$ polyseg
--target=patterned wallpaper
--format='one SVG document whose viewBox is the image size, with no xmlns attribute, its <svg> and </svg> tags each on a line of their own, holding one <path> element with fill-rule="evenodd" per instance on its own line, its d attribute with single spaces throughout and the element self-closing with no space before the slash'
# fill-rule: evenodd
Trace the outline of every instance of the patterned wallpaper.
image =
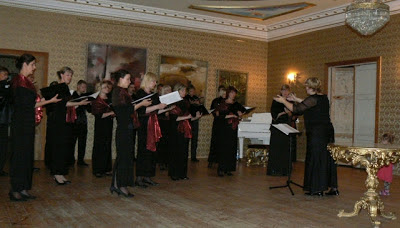
<svg viewBox="0 0 400 228">
<path fill-rule="evenodd" d="M 371 37 L 361 37 L 353 31 L 345 26 L 337 27 L 305 34 L 281 40 L 270 42 L 268 48 L 267 109 L 270 110 L 271 98 L 279 92 L 279 86 L 286 82 L 285 75 L 291 71 L 298 72 L 300 77 L 299 81 L 294 87 L 294 91 L 298 96 L 302 97 L 306 96 L 304 87 L 302 85 L 307 77 L 318 77 L 323 80 L 326 73 L 325 63 L 366 58 L 371 57 L 382 56 L 381 88 L 379 114 L 379 136 L 386 132 L 393 133 L 396 138 L 395 143 L 400 144 L 400 113 L 398 108 L 400 104 L 400 74 L 400 15 L 393 15 L 387 26 Z M 299 157 L 304 159 L 305 155 L 305 133 L 300 137 L 299 152 Z"/>
<path fill-rule="evenodd" d="M 114 45 L 147 48 L 148 53 L 147 70 L 158 74 L 159 55 L 179 56 L 208 62 L 207 95 L 206 106 L 210 105 L 212 100 L 216 95 L 216 70 L 220 69 L 244 72 L 249 72 L 247 105 L 257 107 L 258 113 L 266 110 L 267 102 L 266 98 L 267 80 L 267 43 L 259 41 L 246 40 L 239 42 L 233 37 L 224 36 L 192 31 L 145 25 L 104 20 L 52 13 L 0 6 L 0 48 L 49 52 L 49 70 L 48 83 L 56 79 L 56 71 L 63 66 L 70 66 L 75 72 L 70 88 L 75 89 L 78 79 L 85 79 L 87 51 L 87 43 L 102 43 Z M 198 156 L 205 158 L 208 154 L 212 120 L 210 116 L 202 118 L 200 126 Z M 86 158 L 90 160 L 93 142 L 93 117 L 89 114 L 90 118 Z"/>
</svg>

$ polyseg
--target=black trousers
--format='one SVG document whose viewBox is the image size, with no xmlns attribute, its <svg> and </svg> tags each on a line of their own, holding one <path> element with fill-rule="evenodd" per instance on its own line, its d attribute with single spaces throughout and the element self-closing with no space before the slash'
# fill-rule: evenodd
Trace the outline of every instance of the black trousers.
<svg viewBox="0 0 400 228">
<path fill-rule="evenodd" d="M 78 141 L 78 161 L 82 161 L 84 160 L 86 147 L 87 135 L 88 130 L 87 129 L 87 124 L 74 124 L 73 129 L 72 148 L 73 153 L 72 155 L 71 162 L 75 161 L 75 149 L 76 141 Z"/>
<path fill-rule="evenodd" d="M 197 154 L 198 138 L 199 124 L 199 120 L 195 120 L 190 122 L 192 130 L 191 147 L 191 159 L 195 159 L 197 158 Z"/>
<path fill-rule="evenodd" d="M 0 171 L 3 171 L 3 169 L 6 163 L 8 156 L 8 139 L 9 141 L 8 132 L 8 125 L 4 124 L 0 124 Z"/>
</svg>

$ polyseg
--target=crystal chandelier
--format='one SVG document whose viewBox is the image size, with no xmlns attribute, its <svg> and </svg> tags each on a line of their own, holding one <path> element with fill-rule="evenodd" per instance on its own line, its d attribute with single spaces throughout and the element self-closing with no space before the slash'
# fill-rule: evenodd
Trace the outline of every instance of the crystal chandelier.
<svg viewBox="0 0 400 228">
<path fill-rule="evenodd" d="M 385 4 L 380 0 L 356 0 L 346 8 L 346 23 L 351 27 L 358 32 L 363 35 L 371 35 L 377 31 L 385 25 L 389 21 L 390 17 L 390 13 L 389 6 Z"/>
</svg>

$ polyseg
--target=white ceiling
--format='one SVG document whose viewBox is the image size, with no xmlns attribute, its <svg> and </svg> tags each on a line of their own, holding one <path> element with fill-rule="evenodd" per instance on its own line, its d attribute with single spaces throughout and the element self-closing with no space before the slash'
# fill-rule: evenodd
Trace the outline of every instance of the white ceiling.
<svg viewBox="0 0 400 228">
<path fill-rule="evenodd" d="M 218 1 L 202 0 L 0 0 L 0 5 L 46 11 L 119 21 L 124 21 L 190 30 L 206 32 L 250 39 L 267 41 L 276 40 L 304 33 L 336 26 L 344 25 L 346 7 L 353 0 L 284 0 L 232 1 L 222 0 Z M 213 5 L 236 6 L 242 5 L 255 7 L 260 6 L 272 6 L 298 3 L 305 2 L 316 5 L 306 9 L 279 16 L 262 21 L 243 17 L 228 15 L 193 9 L 188 8 L 191 5 Z M 392 14 L 400 13 L 400 0 L 382 0 L 389 5 Z"/>
</svg>

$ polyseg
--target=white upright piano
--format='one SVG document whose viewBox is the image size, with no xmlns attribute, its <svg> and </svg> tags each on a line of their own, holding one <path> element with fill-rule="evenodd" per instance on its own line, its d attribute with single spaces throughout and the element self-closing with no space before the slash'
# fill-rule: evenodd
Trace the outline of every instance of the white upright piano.
<svg viewBox="0 0 400 228">
<path fill-rule="evenodd" d="M 255 113 L 247 119 L 243 119 L 238 126 L 239 150 L 239 158 L 243 158 L 243 150 L 244 138 L 249 138 L 253 144 L 260 144 L 269 145 L 270 139 L 271 134 L 269 130 L 272 122 L 272 117 L 270 113 Z"/>
</svg>

